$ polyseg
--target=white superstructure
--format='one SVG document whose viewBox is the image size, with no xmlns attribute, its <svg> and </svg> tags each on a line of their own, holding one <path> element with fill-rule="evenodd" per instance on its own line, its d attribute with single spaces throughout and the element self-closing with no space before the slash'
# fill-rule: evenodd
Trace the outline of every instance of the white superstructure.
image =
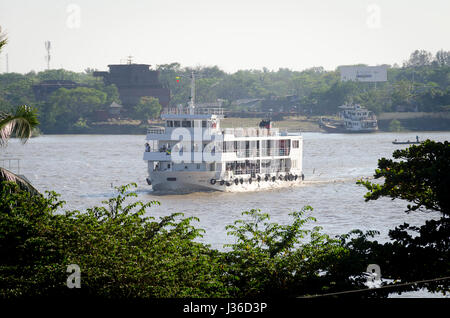
<svg viewBox="0 0 450 318">
<path fill-rule="evenodd" d="M 361 133 L 374 132 L 378 131 L 378 124 L 377 119 L 374 113 L 363 107 L 357 104 L 355 105 L 346 105 L 339 106 L 338 120 L 322 117 L 319 122 L 319 126 L 324 129 L 328 132 L 343 133 Z"/>
<path fill-rule="evenodd" d="M 363 107 L 358 104 L 355 105 L 343 105 L 338 107 L 342 110 L 339 113 L 339 117 L 344 123 L 345 128 L 349 131 L 360 132 L 378 131 L 378 126 L 376 117 L 374 113 Z"/>
<path fill-rule="evenodd" d="M 170 110 L 161 116 L 165 123 L 164 127 L 148 130 L 146 149 L 143 159 L 148 162 L 148 173 L 147 182 L 157 191 L 169 191 L 186 192 L 211 190 L 222 191 L 251 191 L 299 184 L 303 178 L 302 169 L 302 151 L 303 139 L 299 133 L 282 132 L 271 127 L 270 121 L 262 121 L 259 128 L 220 128 L 220 120 L 223 116 L 223 108 L 195 108 L 192 99 L 187 108 Z"/>
</svg>

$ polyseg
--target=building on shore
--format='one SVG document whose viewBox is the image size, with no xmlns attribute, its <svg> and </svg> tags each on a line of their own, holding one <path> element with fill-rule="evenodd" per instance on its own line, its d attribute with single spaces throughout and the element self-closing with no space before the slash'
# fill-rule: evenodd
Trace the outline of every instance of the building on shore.
<svg viewBox="0 0 450 318">
<path fill-rule="evenodd" d="M 163 87 L 159 80 L 159 71 L 150 70 L 150 65 L 146 64 L 137 64 L 130 63 L 126 64 L 114 64 L 108 65 L 109 72 L 103 71 L 97 71 L 93 73 L 93 76 L 98 77 L 102 77 L 106 85 L 114 84 L 117 88 L 120 96 L 120 99 L 124 107 L 133 107 L 138 104 L 141 97 L 148 96 L 158 98 L 159 102 L 163 108 L 167 108 L 170 100 L 170 93 L 169 89 Z"/>
</svg>

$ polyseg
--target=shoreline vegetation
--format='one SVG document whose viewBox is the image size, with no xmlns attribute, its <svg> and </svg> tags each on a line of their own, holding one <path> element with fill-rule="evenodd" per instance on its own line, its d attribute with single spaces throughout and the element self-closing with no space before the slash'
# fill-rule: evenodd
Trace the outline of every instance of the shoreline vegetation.
<svg viewBox="0 0 450 318">
<path fill-rule="evenodd" d="M 433 131 L 450 131 L 450 112 L 427 113 L 403 112 L 397 112 L 393 113 L 382 113 L 378 116 L 379 132 L 396 132 Z M 74 127 L 68 131 L 51 130 L 44 133 L 49 135 L 54 134 L 132 134 L 141 135 L 146 133 L 148 127 L 159 126 L 163 126 L 163 122 L 158 120 L 150 120 L 148 125 L 143 125 L 140 120 L 124 119 L 125 120 L 113 119 L 112 120 L 92 123 L 89 127 Z M 274 120 L 274 127 L 282 129 L 298 129 L 304 132 L 326 132 L 318 126 L 319 116 L 285 116 L 280 120 Z M 254 117 L 230 117 L 224 118 L 221 122 L 222 128 L 243 127 L 257 127 L 259 123 L 265 117 L 259 116 Z M 35 137 L 41 135 L 42 131 L 37 131 L 32 135 Z M 392 125 L 394 121 L 398 122 L 397 127 Z"/>
<path fill-rule="evenodd" d="M 348 103 L 361 105 L 378 115 L 380 131 L 450 130 L 450 85 L 448 75 L 450 71 L 450 51 L 439 50 L 435 54 L 422 50 L 415 50 L 402 64 L 386 65 L 387 81 L 378 83 L 343 80 L 339 66 L 333 70 L 326 70 L 322 67 L 313 67 L 299 71 L 287 68 L 254 70 L 240 70 L 230 74 L 215 66 L 184 67 L 177 62 L 152 66 L 151 71 L 158 75 L 155 85 L 170 92 L 170 98 L 141 95 L 153 93 L 149 91 L 127 95 L 116 86 L 95 75 L 97 70 L 88 67 L 84 72 L 75 72 L 63 69 L 51 69 L 39 72 L 31 71 L 25 74 L 13 73 L 0 73 L 0 112 L 8 111 L 20 105 L 26 105 L 36 108 L 41 131 L 45 134 L 81 133 L 86 134 L 135 134 L 145 132 L 146 122 L 159 118 L 163 107 L 175 108 L 189 101 L 191 93 L 189 76 L 194 72 L 199 74 L 195 84 L 195 104 L 199 107 L 213 108 L 222 107 L 229 118 L 224 121 L 225 125 L 237 126 L 238 121 L 247 126 L 251 121 L 269 116 L 280 127 L 286 127 L 308 131 L 321 131 L 317 123 L 320 116 L 335 116 L 339 106 Z M 139 88 L 140 83 L 130 82 L 124 81 L 131 87 Z"/>
</svg>

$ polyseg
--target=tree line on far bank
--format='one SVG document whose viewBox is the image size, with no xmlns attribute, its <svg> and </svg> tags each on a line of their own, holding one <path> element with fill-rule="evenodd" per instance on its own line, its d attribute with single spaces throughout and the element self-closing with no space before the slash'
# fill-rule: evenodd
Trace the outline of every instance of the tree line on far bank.
<svg viewBox="0 0 450 318">
<path fill-rule="evenodd" d="M 395 65 L 388 67 L 388 81 L 383 83 L 361 83 L 349 81 L 341 81 L 339 70 L 328 71 L 319 66 L 301 71 L 295 71 L 285 68 L 272 71 L 265 68 L 261 70 L 241 70 L 231 74 L 225 72 L 216 66 L 184 67 L 177 63 L 158 65 L 154 68 L 160 72 L 160 80 L 163 86 L 170 89 L 171 95 L 170 106 L 187 103 L 190 93 L 190 82 L 188 78 L 192 70 L 199 74 L 196 84 L 196 102 L 201 103 L 220 102 L 225 108 L 235 111 L 261 111 L 263 102 L 250 109 L 248 105 L 238 101 L 249 99 L 258 99 L 262 101 L 270 101 L 272 111 L 286 110 L 285 104 L 290 106 L 288 110 L 298 114 L 319 115 L 336 113 L 338 106 L 346 102 L 359 103 L 377 113 L 395 111 L 399 109 L 426 112 L 435 112 L 448 111 L 450 107 L 450 52 L 441 50 L 434 54 L 421 50 L 415 50 L 402 66 Z M 63 132 L 77 127 L 82 128 L 97 120 L 94 113 L 100 110 L 106 111 L 113 101 L 120 103 L 120 97 L 115 85 L 105 85 L 101 79 L 92 76 L 93 68 L 80 73 L 60 69 L 37 72 L 32 71 L 26 74 L 10 73 L 0 74 L 0 110 L 12 109 L 20 105 L 28 105 L 38 108 L 42 131 L 59 131 Z M 84 86 L 73 89 L 60 88 L 43 101 L 36 100 L 31 86 L 45 80 L 71 80 Z M 145 120 L 159 115 L 160 107 L 147 100 L 127 110 L 128 117 L 141 120 L 145 125 Z M 286 96 L 295 96 L 295 102 L 288 102 Z"/>
</svg>

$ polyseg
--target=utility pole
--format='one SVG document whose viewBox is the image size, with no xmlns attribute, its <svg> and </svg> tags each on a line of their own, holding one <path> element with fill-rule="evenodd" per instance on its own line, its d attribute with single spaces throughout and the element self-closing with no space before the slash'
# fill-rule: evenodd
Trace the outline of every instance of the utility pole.
<svg viewBox="0 0 450 318">
<path fill-rule="evenodd" d="M 50 56 L 51 43 L 50 41 L 46 41 L 45 43 L 45 47 L 47 52 L 47 56 L 46 54 L 45 58 L 47 62 L 47 69 L 48 71 L 50 69 L 50 65 L 51 55 Z"/>
</svg>

